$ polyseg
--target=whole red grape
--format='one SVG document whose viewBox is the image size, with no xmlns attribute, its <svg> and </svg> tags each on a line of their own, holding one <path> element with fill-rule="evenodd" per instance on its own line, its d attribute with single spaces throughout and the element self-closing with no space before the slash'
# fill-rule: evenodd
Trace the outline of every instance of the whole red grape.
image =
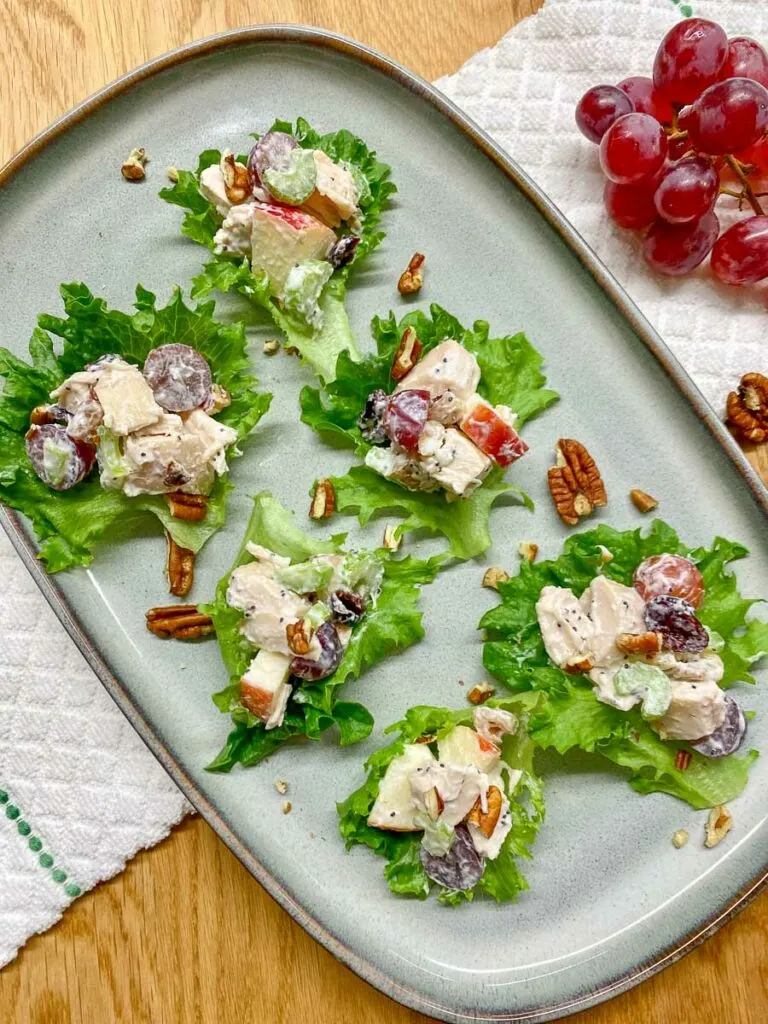
<svg viewBox="0 0 768 1024">
<path fill-rule="evenodd" d="M 681 135 L 677 137 L 668 137 L 668 159 L 673 160 L 678 160 L 687 152 L 692 148 L 687 136 Z"/>
<path fill-rule="evenodd" d="M 768 89 L 748 78 L 732 78 L 713 85 L 706 89 L 690 108 L 681 111 L 678 125 L 688 131 L 691 144 L 697 149 L 710 154 L 722 154 L 740 151 L 756 142 L 768 127 Z"/>
<path fill-rule="evenodd" d="M 655 90 L 652 78 L 644 76 L 631 76 L 618 83 L 618 87 L 630 98 L 635 111 L 652 115 L 659 121 L 666 124 L 672 124 L 674 111 L 671 105 L 662 94 Z"/>
<path fill-rule="evenodd" d="M 665 220 L 674 224 L 683 224 L 698 220 L 713 209 L 719 190 L 719 175 L 707 158 L 698 156 L 686 158 L 671 166 L 663 175 L 654 196 L 655 205 L 659 215 Z"/>
<path fill-rule="evenodd" d="M 611 219 L 622 228 L 631 229 L 642 229 L 650 226 L 655 220 L 658 214 L 654 202 L 654 193 L 657 185 L 655 177 L 648 186 L 645 182 L 634 185 L 623 185 L 610 181 L 606 181 L 603 195 L 605 207 Z"/>
<path fill-rule="evenodd" d="M 660 45 L 654 61 L 653 80 L 656 87 L 671 103 L 684 104 L 693 102 L 706 87 L 718 80 L 728 53 L 728 41 L 724 30 L 714 22 L 699 18 L 690 18 L 676 24 L 665 36 Z"/>
<path fill-rule="evenodd" d="M 662 167 L 667 154 L 667 136 L 659 122 L 650 115 L 633 112 L 625 115 L 613 123 L 603 137 L 600 146 L 600 160 L 603 171 L 610 180 L 620 184 L 634 184 L 652 176 Z"/>
<path fill-rule="evenodd" d="M 651 267 L 660 273 L 670 276 L 680 276 L 692 270 L 702 262 L 713 247 L 719 231 L 719 223 L 714 213 L 710 212 L 700 220 L 689 224 L 671 224 L 661 219 L 657 220 L 647 234 L 643 248 L 643 255 Z"/>
<path fill-rule="evenodd" d="M 762 175 L 768 172 L 768 138 L 763 137 L 751 146 L 734 154 L 742 164 L 751 165 L 757 168 Z"/>
<path fill-rule="evenodd" d="M 768 54 L 759 43 L 749 37 L 736 37 L 728 42 L 728 53 L 721 74 L 721 78 L 743 77 L 751 79 L 768 88 Z"/>
<path fill-rule="evenodd" d="M 582 97 L 576 109 L 575 117 L 578 128 L 591 142 L 599 143 L 607 130 L 618 118 L 630 112 L 634 109 L 631 99 L 620 88 L 610 85 L 598 85 L 588 90 Z"/>
<path fill-rule="evenodd" d="M 739 285 L 755 283 L 768 277 L 768 216 L 754 216 L 740 221 L 724 232 L 713 248 L 711 264 L 715 276 L 721 281 L 727 284 Z"/>
</svg>

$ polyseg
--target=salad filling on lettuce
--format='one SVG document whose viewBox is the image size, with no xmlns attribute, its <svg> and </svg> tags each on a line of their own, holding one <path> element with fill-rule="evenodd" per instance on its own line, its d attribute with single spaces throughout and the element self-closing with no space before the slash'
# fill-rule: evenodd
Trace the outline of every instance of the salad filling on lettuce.
<svg viewBox="0 0 768 1024">
<path fill-rule="evenodd" d="M 534 746 L 527 734 L 528 715 L 541 702 L 539 696 L 530 694 L 504 700 L 493 700 L 480 707 L 459 711 L 423 706 L 409 710 L 404 719 L 385 731 L 401 733 L 397 740 L 374 753 L 366 763 L 368 780 L 338 807 L 341 834 L 348 848 L 363 843 L 388 860 L 384 875 L 393 893 L 426 898 L 436 888 L 439 901 L 453 905 L 472 900 L 476 892 L 483 892 L 500 902 L 513 901 L 527 886 L 516 859 L 531 856 L 531 847 L 545 815 L 542 784 L 533 769 Z"/>
<path fill-rule="evenodd" d="M 443 559 L 394 558 L 389 550 L 345 550 L 342 536 L 324 542 L 297 529 L 292 516 L 268 491 L 254 498 L 254 508 L 241 548 L 230 571 L 219 581 L 214 602 L 199 609 L 212 619 L 230 684 L 212 698 L 221 711 L 230 714 L 235 727 L 209 769 L 228 772 L 237 762 L 247 766 L 260 762 L 290 738 L 302 735 L 314 739 L 336 724 L 342 746 L 367 737 L 374 723 L 362 704 L 337 700 L 337 689 L 350 678 L 356 678 L 379 661 L 417 642 L 424 634 L 419 603 L 420 587 L 434 580 Z"/>
<path fill-rule="evenodd" d="M 29 517 L 41 542 L 40 555 L 51 572 L 91 562 L 96 544 L 117 524 L 123 533 L 146 512 L 156 515 L 175 544 L 194 555 L 222 524 L 225 515 L 227 462 L 270 406 L 271 395 L 256 392 L 257 380 L 250 372 L 243 327 L 215 322 L 213 302 L 187 308 L 178 290 L 167 306 L 157 309 L 155 295 L 138 286 L 134 315 L 112 310 L 80 283 L 61 286 L 66 317 L 41 315 L 29 345 L 30 364 L 0 349 L 0 374 L 5 378 L 0 400 L 0 500 Z M 51 334 L 63 340 L 56 347 Z"/>
<path fill-rule="evenodd" d="M 522 565 L 517 576 L 499 584 L 501 603 L 484 616 L 479 626 L 486 631 L 484 665 L 513 691 L 538 690 L 548 698 L 531 720 L 530 735 L 537 744 L 566 754 L 575 747 L 599 755 L 629 770 L 629 782 L 639 793 L 666 792 L 702 809 L 728 801 L 743 791 L 756 750 L 736 753 L 744 744 L 748 718 L 734 695 L 724 692 L 737 683 L 755 683 L 749 667 L 768 652 L 768 623 L 746 616 L 754 601 L 741 597 L 730 563 L 748 554 L 744 546 L 717 537 L 710 548 L 689 549 L 669 526 L 657 520 L 644 537 L 640 530 L 619 532 L 607 526 L 569 537 L 559 559 Z"/>
<path fill-rule="evenodd" d="M 387 200 L 396 189 L 389 179 L 390 171 L 362 141 L 345 130 L 321 136 L 302 118 L 294 124 L 278 121 L 256 141 L 247 156 L 235 157 L 230 151 L 206 150 L 199 158 L 197 172 L 178 171 L 178 182 L 160 192 L 162 198 L 187 210 L 181 232 L 211 250 L 213 257 L 193 283 L 192 298 L 234 289 L 268 311 L 289 342 L 323 379 L 332 381 L 338 355 L 343 351 L 359 359 L 343 303 L 349 268 L 378 246 L 385 235 L 377 229 Z"/>
<path fill-rule="evenodd" d="M 405 517 L 398 533 L 421 528 L 448 538 L 452 556 L 464 559 L 481 554 L 490 544 L 489 522 L 492 504 L 505 492 L 521 493 L 504 481 L 504 470 L 528 450 L 517 430 L 556 401 L 559 395 L 545 387 L 547 381 L 541 371 L 542 359 L 523 334 L 491 339 L 488 324 L 478 320 L 470 331 L 439 306 L 433 305 L 429 313 L 411 312 L 398 323 L 392 314 L 385 320 L 375 318 L 371 326 L 378 352 L 357 363 L 346 353 L 339 355 L 334 382 L 320 390 L 306 387 L 301 394 L 302 420 L 330 442 L 352 447 L 365 462 L 342 477 L 331 478 L 338 511 L 356 512 L 363 525 L 376 513 L 395 510 Z"/>
</svg>

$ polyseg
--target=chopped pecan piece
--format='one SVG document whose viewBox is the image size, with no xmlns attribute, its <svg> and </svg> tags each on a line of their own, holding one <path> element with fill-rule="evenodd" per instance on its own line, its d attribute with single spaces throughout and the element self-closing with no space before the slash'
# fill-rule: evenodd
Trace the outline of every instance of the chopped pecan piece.
<svg viewBox="0 0 768 1024">
<path fill-rule="evenodd" d="M 656 654 L 662 650 L 662 633 L 649 631 L 639 634 L 622 633 L 618 635 L 615 642 L 617 649 L 624 654 Z"/>
<path fill-rule="evenodd" d="M 482 682 L 475 685 L 467 694 L 467 698 L 470 703 L 477 706 L 483 704 L 495 693 L 495 688 L 486 682 Z"/>
<path fill-rule="evenodd" d="M 501 568 L 491 567 L 484 574 L 482 581 L 482 586 L 491 589 L 498 590 L 499 584 L 508 581 L 510 578 L 509 574 Z"/>
<path fill-rule="evenodd" d="M 434 787 L 426 793 L 424 797 L 425 808 L 431 820 L 436 821 L 444 807 L 444 802 L 436 788 Z"/>
<path fill-rule="evenodd" d="M 646 513 L 658 507 L 659 503 L 658 500 L 640 489 L 632 489 L 629 493 L 630 498 L 635 507 L 642 513 Z"/>
<path fill-rule="evenodd" d="M 207 515 L 208 498 L 204 495 L 188 494 L 181 492 L 172 492 L 165 495 L 171 514 L 174 518 L 190 521 L 202 521 Z"/>
<path fill-rule="evenodd" d="M 591 514 L 594 509 L 607 505 L 607 497 L 601 476 L 594 460 L 582 443 L 572 439 L 560 439 L 556 446 L 557 465 L 548 471 L 548 482 L 551 495 L 557 511 L 563 522 L 570 526 L 577 525 L 580 518 Z"/>
<path fill-rule="evenodd" d="M 502 794 L 497 786 L 489 786 L 487 793 L 486 801 L 487 809 L 484 813 L 481 808 L 481 802 L 479 797 L 464 820 L 476 826 L 486 838 L 491 838 L 501 813 L 502 805 Z"/>
<path fill-rule="evenodd" d="M 196 606 L 191 604 L 176 605 L 156 607 L 148 610 L 146 614 L 146 622 L 148 630 L 160 638 L 189 639 L 196 639 L 211 634 L 215 631 L 211 617 L 198 612 Z"/>
<path fill-rule="evenodd" d="M 690 765 L 692 758 L 691 752 L 681 749 L 677 751 L 675 759 L 675 768 L 678 770 L 683 771 L 687 770 Z"/>
<path fill-rule="evenodd" d="M 413 741 L 418 744 L 429 744 L 433 742 L 436 738 L 436 734 L 422 734 Z"/>
<path fill-rule="evenodd" d="M 222 155 L 220 165 L 225 184 L 226 197 L 235 205 L 243 203 L 251 195 L 248 170 L 246 166 L 236 162 L 234 154 L 226 149 Z"/>
<path fill-rule="evenodd" d="M 314 519 L 320 519 L 329 517 L 335 512 L 335 493 L 333 485 L 331 481 L 327 479 L 321 479 L 316 482 L 313 497 L 310 508 L 310 517 Z"/>
<path fill-rule="evenodd" d="M 709 814 L 705 827 L 705 836 L 704 845 L 709 848 L 717 846 L 725 837 L 731 829 L 733 824 L 733 819 L 731 813 L 723 803 L 712 808 Z"/>
<path fill-rule="evenodd" d="M 394 358 L 391 372 L 391 376 L 394 381 L 399 382 L 413 369 L 420 358 L 423 346 L 416 333 L 415 328 L 408 326 L 404 332 Z"/>
<path fill-rule="evenodd" d="M 588 672 L 595 666 L 588 656 L 576 655 L 572 659 L 568 659 L 563 666 L 563 670 L 569 674 L 578 674 Z"/>
<path fill-rule="evenodd" d="M 141 147 L 132 149 L 121 168 L 121 173 L 126 180 L 133 181 L 142 181 L 145 177 L 145 165 L 148 159 L 145 148 Z"/>
<path fill-rule="evenodd" d="M 423 273 L 422 269 L 425 259 L 424 255 L 417 252 L 413 256 L 409 262 L 408 266 L 399 279 L 398 284 L 398 291 L 403 295 L 408 295 L 417 293 L 423 285 Z"/>
<path fill-rule="evenodd" d="M 167 572 L 169 583 L 169 592 L 175 596 L 185 596 L 191 588 L 194 580 L 195 553 L 191 550 L 180 546 L 174 541 L 170 534 L 166 531 L 167 547 Z"/>
<path fill-rule="evenodd" d="M 312 629 L 308 622 L 302 619 L 286 625 L 286 637 L 288 645 L 292 652 L 297 655 L 306 655 L 309 651 L 310 644 L 312 637 Z"/>
<path fill-rule="evenodd" d="M 520 543 L 518 550 L 520 556 L 524 561 L 533 562 L 537 557 L 539 546 L 533 542 L 528 541 Z"/>
<path fill-rule="evenodd" d="M 748 373 L 742 377 L 737 391 L 729 393 L 726 406 L 726 423 L 739 440 L 759 444 L 768 440 L 768 377 L 758 373 Z"/>
</svg>

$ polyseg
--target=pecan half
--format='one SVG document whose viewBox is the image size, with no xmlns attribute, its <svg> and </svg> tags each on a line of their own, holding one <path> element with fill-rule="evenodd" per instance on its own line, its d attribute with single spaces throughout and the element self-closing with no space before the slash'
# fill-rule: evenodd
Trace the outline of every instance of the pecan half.
<svg viewBox="0 0 768 1024">
<path fill-rule="evenodd" d="M 286 637 L 289 648 L 295 655 L 306 655 L 309 651 L 313 631 L 309 623 L 302 619 L 286 625 Z"/>
<path fill-rule="evenodd" d="M 169 583 L 169 592 L 175 596 L 185 596 L 191 589 L 194 579 L 195 554 L 192 550 L 180 547 L 166 530 L 167 548 L 167 572 Z"/>
<path fill-rule="evenodd" d="M 709 848 L 713 848 L 721 842 L 732 828 L 733 820 L 731 813 L 725 805 L 721 804 L 712 808 L 709 814 L 705 827 L 705 836 L 704 845 Z"/>
<path fill-rule="evenodd" d="M 549 488 L 556 510 L 563 522 L 570 526 L 577 525 L 580 518 L 591 514 L 594 509 L 607 505 L 607 498 L 603 482 L 596 463 L 584 445 L 574 439 L 560 439 L 556 446 L 557 465 L 549 469 L 548 476 Z"/>
<path fill-rule="evenodd" d="M 335 493 L 333 485 L 331 481 L 327 479 L 321 479 L 316 482 L 313 496 L 310 508 L 310 517 L 314 519 L 318 519 L 330 517 L 335 512 Z"/>
<path fill-rule="evenodd" d="M 481 802 L 479 797 L 464 820 L 476 826 L 486 838 L 490 838 L 495 829 L 501 813 L 502 805 L 502 794 L 498 787 L 492 786 L 488 788 L 486 800 L 487 809 L 484 813 L 481 808 Z"/>
<path fill-rule="evenodd" d="M 423 285 L 423 273 L 422 269 L 425 259 L 425 255 L 417 252 L 412 257 L 406 269 L 400 277 L 398 281 L 398 291 L 403 295 L 408 295 L 417 293 Z"/>
<path fill-rule="evenodd" d="M 632 489 L 629 493 L 630 498 L 635 507 L 642 513 L 646 513 L 658 507 L 659 501 L 640 489 Z"/>
<path fill-rule="evenodd" d="M 482 682 L 475 685 L 467 694 L 467 698 L 470 703 L 476 706 L 483 704 L 494 694 L 495 690 L 493 686 L 486 682 Z"/>
<path fill-rule="evenodd" d="M 126 180 L 133 181 L 142 181 L 145 177 L 145 165 L 148 161 L 148 157 L 145 149 L 141 147 L 132 149 L 121 167 L 121 173 Z"/>
<path fill-rule="evenodd" d="M 423 346 L 416 333 L 415 328 L 408 326 L 404 332 L 394 358 L 391 372 L 391 376 L 394 381 L 399 382 L 413 369 L 420 358 Z"/>
<path fill-rule="evenodd" d="M 243 203 L 250 195 L 250 185 L 248 171 L 245 165 L 236 162 L 234 154 L 230 150 L 225 150 L 221 157 L 220 166 L 224 180 L 227 198 L 235 205 Z"/>
<path fill-rule="evenodd" d="M 739 440 L 758 444 L 768 440 L 768 377 L 758 373 L 748 373 L 742 377 L 737 391 L 729 393 L 726 406 L 726 423 Z"/>
<path fill-rule="evenodd" d="M 204 495 L 188 494 L 181 492 L 172 492 L 165 495 L 172 517 L 188 521 L 202 521 L 207 515 L 208 498 Z"/>
<path fill-rule="evenodd" d="M 618 635 L 615 641 L 617 649 L 624 654 L 656 654 L 662 650 L 662 633 L 649 631 L 639 634 L 622 633 Z"/>
<path fill-rule="evenodd" d="M 146 622 L 148 630 L 160 638 L 189 639 L 197 639 L 215 632 L 211 617 L 198 612 L 196 606 L 191 604 L 178 604 L 176 605 L 155 607 L 146 611 Z"/>
</svg>

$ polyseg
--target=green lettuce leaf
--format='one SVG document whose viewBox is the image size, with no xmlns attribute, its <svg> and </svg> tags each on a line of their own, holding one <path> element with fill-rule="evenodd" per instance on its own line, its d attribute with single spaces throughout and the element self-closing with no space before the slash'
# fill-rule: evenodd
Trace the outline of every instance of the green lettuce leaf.
<svg viewBox="0 0 768 1024">
<path fill-rule="evenodd" d="M 393 313 L 386 319 L 374 318 L 371 329 L 378 351 L 357 363 L 345 352 L 339 356 L 334 381 L 320 390 L 306 386 L 301 393 L 302 420 L 333 445 L 352 448 L 361 457 L 371 448 L 363 438 L 357 424 L 369 394 L 378 388 L 390 394 L 394 387 L 390 372 L 402 335 L 408 327 L 414 328 L 423 346 L 423 355 L 447 338 L 456 339 L 476 356 L 482 372 L 479 392 L 493 404 L 508 404 L 518 415 L 518 428 L 557 401 L 557 393 L 545 387 L 546 379 L 541 370 L 543 360 L 523 333 L 491 339 L 487 322 L 477 321 L 471 329 L 465 329 L 456 318 L 437 305 L 431 305 L 430 316 L 420 310 L 409 313 L 398 323 Z M 534 506 L 522 491 L 505 482 L 503 471 L 497 466 L 470 498 L 448 503 L 443 492 L 423 493 L 413 492 L 363 466 L 355 466 L 344 476 L 331 478 L 336 491 L 336 510 L 355 513 L 363 525 L 379 513 L 398 513 L 404 517 L 400 533 L 420 529 L 447 537 L 453 557 L 467 559 L 479 555 L 491 545 L 489 525 L 492 506 L 503 495 L 513 495 L 530 509 Z"/>
<path fill-rule="evenodd" d="M 436 888 L 440 902 L 454 906 L 473 898 L 475 891 L 483 892 L 500 903 L 513 901 L 529 887 L 518 865 L 519 858 L 530 858 L 533 843 L 544 818 L 543 784 L 534 771 L 534 744 L 527 734 L 526 726 L 529 716 L 543 701 L 539 694 L 522 694 L 512 698 L 490 700 L 487 705 L 510 711 L 521 720 L 516 734 L 504 738 L 502 758 L 513 770 L 520 770 L 522 775 L 510 797 L 510 809 L 513 825 L 496 860 L 486 860 L 484 874 L 472 891 L 456 892 L 435 884 L 427 876 L 420 859 L 421 833 L 389 832 L 369 826 L 367 820 L 378 794 L 380 783 L 390 763 L 403 752 L 404 747 L 424 736 L 432 736 L 435 742 L 457 725 L 473 725 L 473 708 L 454 711 L 444 708 L 418 706 L 410 709 L 402 720 L 389 727 L 386 732 L 400 732 L 395 741 L 373 753 L 364 766 L 368 773 L 365 782 L 345 800 L 337 804 L 340 832 L 348 849 L 357 844 L 365 845 L 388 860 L 383 874 L 393 893 L 424 899 Z"/>
<path fill-rule="evenodd" d="M 0 501 L 24 514 L 32 523 L 40 542 L 40 556 L 51 573 L 91 562 L 96 544 L 141 529 L 149 513 L 157 518 L 178 544 L 197 552 L 224 523 L 228 483 L 224 477 L 218 478 L 211 494 L 206 518 L 197 524 L 173 518 L 163 497 L 146 495 L 130 498 L 118 491 L 103 489 L 96 474 L 68 491 L 54 492 L 35 475 L 26 453 L 24 438 L 32 408 L 50 401 L 50 394 L 65 378 L 105 354 L 114 353 L 133 363 L 141 364 L 154 347 L 172 342 L 184 343 L 198 350 L 210 364 L 214 379 L 231 393 L 232 404 L 216 416 L 218 420 L 236 430 L 242 444 L 271 404 L 271 395 L 257 391 L 258 379 L 251 373 L 242 324 L 221 324 L 213 319 L 214 302 L 188 307 L 178 289 L 165 307 L 158 308 L 154 294 L 138 286 L 134 314 L 111 310 L 83 284 L 62 285 L 65 317 L 42 314 L 29 342 L 30 364 L 0 348 L 0 375 L 5 379 L 0 399 Z M 63 340 L 55 349 L 52 334 Z"/>
<path fill-rule="evenodd" d="M 222 712 L 230 714 L 235 726 L 222 750 L 207 768 L 216 771 L 229 771 L 237 762 L 246 766 L 258 763 L 294 736 L 304 736 L 314 740 L 336 724 L 341 745 L 358 742 L 369 735 L 374 721 L 362 705 L 337 699 L 338 688 L 350 679 L 355 679 L 376 663 L 422 639 L 424 632 L 419 604 L 420 587 L 432 581 L 443 563 L 441 556 L 425 561 L 410 557 L 395 559 L 387 549 L 376 552 L 383 566 L 383 580 L 376 604 L 354 630 L 337 672 L 323 681 L 297 686 L 289 702 L 283 725 L 267 732 L 263 723 L 239 704 L 239 681 L 253 658 L 256 649 L 241 636 L 242 612 L 227 606 L 226 595 L 232 570 L 251 560 L 246 544 L 255 543 L 299 563 L 317 553 L 343 553 L 344 535 L 324 541 L 304 533 L 294 524 L 293 517 L 269 492 L 261 492 L 254 500 L 254 507 L 241 547 L 230 570 L 218 583 L 214 601 L 200 609 L 212 617 L 222 658 L 229 677 L 229 685 L 212 698 Z"/>
<path fill-rule="evenodd" d="M 212 251 L 213 257 L 193 281 L 192 298 L 202 298 L 214 291 L 236 291 L 267 312 L 286 337 L 289 346 L 296 349 L 324 380 L 332 380 L 338 356 L 346 351 L 356 360 L 359 356 L 347 317 L 345 305 L 346 282 L 351 269 L 374 250 L 385 237 L 379 227 L 383 211 L 397 187 L 390 180 L 390 167 L 380 162 L 366 144 L 347 130 L 321 135 L 300 117 L 295 124 L 277 120 L 269 130 L 292 133 L 302 147 L 322 150 L 335 162 L 346 162 L 365 185 L 360 199 L 361 217 L 361 239 L 352 262 L 335 273 L 324 289 L 320 301 L 323 317 L 322 327 L 318 331 L 288 311 L 270 293 L 267 274 L 251 272 L 248 261 L 214 251 L 214 236 L 223 221 L 215 208 L 199 192 L 199 180 L 203 169 L 220 162 L 221 154 L 219 150 L 207 150 L 200 155 L 196 172 L 179 171 L 179 182 L 160 191 L 162 199 L 186 210 L 181 230 L 183 234 Z"/>
<path fill-rule="evenodd" d="M 648 530 L 618 531 L 606 525 L 568 537 L 558 559 L 521 565 L 518 575 L 499 585 L 500 603 L 483 617 L 479 626 L 486 631 L 484 666 L 513 691 L 541 691 L 548 699 L 531 719 L 529 733 L 536 743 L 564 754 L 575 748 L 599 755 L 628 770 L 631 787 L 641 793 L 664 792 L 684 800 L 699 809 L 735 798 L 744 788 L 757 751 L 715 759 L 705 758 L 683 743 L 661 740 L 635 707 L 626 713 L 597 701 L 587 677 L 568 675 L 551 663 L 545 651 L 534 608 L 544 585 L 571 587 L 578 597 L 598 573 L 629 586 L 636 566 L 651 555 L 667 552 L 689 557 L 698 565 L 705 582 L 705 599 L 696 614 L 705 625 L 723 638 L 724 646 L 719 652 L 726 666 L 721 686 L 756 682 L 749 667 L 768 652 L 768 623 L 747 616 L 754 601 L 741 596 L 730 564 L 748 554 L 743 545 L 717 537 L 709 548 L 688 549 L 671 527 L 657 519 Z M 683 772 L 675 767 L 675 758 L 681 748 L 693 754 L 689 767 Z M 605 549 L 614 557 L 606 562 Z"/>
</svg>

